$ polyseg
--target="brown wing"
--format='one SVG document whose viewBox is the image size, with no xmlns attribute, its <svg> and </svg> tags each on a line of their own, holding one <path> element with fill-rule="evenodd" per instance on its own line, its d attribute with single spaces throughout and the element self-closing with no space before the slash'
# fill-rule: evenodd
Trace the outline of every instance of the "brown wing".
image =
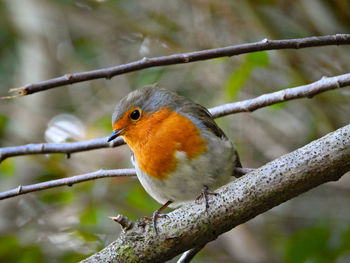
<svg viewBox="0 0 350 263">
<path fill-rule="evenodd" d="M 210 112 L 204 107 L 199 104 L 195 103 L 191 101 L 187 101 L 189 102 L 184 103 L 182 109 L 182 111 L 191 116 L 199 120 L 215 135 L 220 138 L 223 138 L 228 139 L 228 138 L 222 130 L 215 122 Z M 235 167 L 242 167 L 237 151 L 235 149 L 236 162 Z M 234 173 L 233 175 L 238 178 L 238 175 Z"/>
<path fill-rule="evenodd" d="M 201 105 L 196 103 L 189 99 L 185 97 L 181 97 L 182 99 L 178 101 L 177 100 L 178 105 L 182 105 L 181 107 L 181 111 L 191 116 L 192 116 L 200 121 L 215 135 L 220 138 L 223 138 L 228 139 L 228 138 L 222 130 L 215 122 L 211 114 L 206 108 Z M 235 167 L 242 167 L 237 151 L 235 149 L 235 154 L 236 158 L 235 163 Z M 238 177 L 240 176 L 233 171 L 233 176 Z"/>
<path fill-rule="evenodd" d="M 227 137 L 222 130 L 218 127 L 213 118 L 211 114 L 206 108 L 199 104 L 198 104 L 191 101 L 188 102 L 183 105 L 181 110 L 187 114 L 199 120 L 211 131 L 218 137 L 221 138 L 227 138 Z"/>
</svg>

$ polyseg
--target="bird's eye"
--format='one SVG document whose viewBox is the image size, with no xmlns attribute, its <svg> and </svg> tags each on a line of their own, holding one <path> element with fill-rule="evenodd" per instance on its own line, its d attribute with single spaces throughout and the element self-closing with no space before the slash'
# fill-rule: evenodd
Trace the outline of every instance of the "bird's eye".
<svg viewBox="0 0 350 263">
<path fill-rule="evenodd" d="M 135 110 L 130 114 L 130 118 L 133 120 L 138 120 L 140 117 L 140 111 L 139 110 Z"/>
</svg>

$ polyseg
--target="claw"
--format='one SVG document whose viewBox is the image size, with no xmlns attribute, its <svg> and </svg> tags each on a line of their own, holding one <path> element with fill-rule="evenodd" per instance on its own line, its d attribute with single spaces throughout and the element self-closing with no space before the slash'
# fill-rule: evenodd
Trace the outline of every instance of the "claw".
<svg viewBox="0 0 350 263">
<path fill-rule="evenodd" d="M 158 218 L 162 218 L 169 217 L 169 216 L 165 214 L 163 214 L 159 213 L 169 206 L 172 202 L 173 201 L 167 201 L 164 205 L 155 211 L 153 213 L 152 217 L 144 217 L 143 219 L 147 221 L 151 221 L 152 223 L 153 228 L 155 231 L 156 235 L 158 235 L 158 232 L 156 224 Z"/>
<path fill-rule="evenodd" d="M 204 185 L 204 187 L 201 193 L 196 199 L 197 201 L 203 198 L 205 202 L 205 209 L 206 211 L 209 207 L 208 200 L 208 195 L 215 195 L 215 196 L 219 195 L 218 193 L 210 191 L 208 187 L 209 186 Z"/>
</svg>

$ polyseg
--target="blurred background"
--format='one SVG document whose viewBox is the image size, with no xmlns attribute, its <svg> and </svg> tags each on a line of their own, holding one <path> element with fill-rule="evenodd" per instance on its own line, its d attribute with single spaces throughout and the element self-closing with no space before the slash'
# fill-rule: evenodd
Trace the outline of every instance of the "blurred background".
<svg viewBox="0 0 350 263">
<path fill-rule="evenodd" d="M 2 0 L 0 4 L 0 96 L 7 96 L 10 89 L 70 73 L 91 70 L 131 62 L 141 58 L 166 55 L 270 39 L 283 39 L 350 32 L 350 2 L 345 0 L 259 0 L 198 0 L 156 1 L 98 0 L 94 1 L 52 0 Z M 313 82 L 324 76 L 333 76 L 350 72 L 350 46 L 331 46 L 297 50 L 269 51 L 193 63 L 148 69 L 115 77 L 110 80 L 96 80 L 58 88 L 24 97 L 0 101 L 0 147 L 32 143 L 80 141 L 108 136 L 111 131 L 111 114 L 117 102 L 129 92 L 144 85 L 154 83 L 184 95 L 209 108 L 221 104 L 255 97 L 262 94 Z M 120 213 L 134 220 L 151 213 L 160 206 L 146 194 L 136 178 L 104 179 L 42 191 L 0 201 L 0 262 L 76 262 L 99 250 L 117 238 L 121 227 L 107 217 Z M 350 180 L 347 174 L 340 182 L 326 184 L 281 205 L 232 230 L 207 246 L 192 262 L 350 262 Z M 241 113 L 217 119 L 218 124 L 236 144 L 244 167 L 257 167 L 349 123 L 350 109 L 350 87 L 324 93 L 311 99 L 301 99 L 271 106 L 252 113 Z M 73 154 L 70 159 L 60 154 L 15 157 L 7 159 L 0 164 L 0 192 L 19 186 L 67 177 L 97 170 L 131 167 L 129 150 L 127 145 L 113 149 L 103 149 Z"/>
</svg>

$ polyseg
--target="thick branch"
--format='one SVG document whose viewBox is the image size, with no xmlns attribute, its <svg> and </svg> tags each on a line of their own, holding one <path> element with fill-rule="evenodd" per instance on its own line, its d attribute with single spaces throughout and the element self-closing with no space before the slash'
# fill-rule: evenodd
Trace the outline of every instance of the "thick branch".
<svg viewBox="0 0 350 263">
<path fill-rule="evenodd" d="M 61 179 L 53 180 L 45 182 L 24 186 L 19 186 L 11 190 L 0 193 L 0 200 L 5 199 L 16 196 L 31 192 L 38 191 L 55 187 L 62 186 L 71 186 L 74 184 L 91 180 L 108 177 L 136 176 L 135 169 L 116 169 L 114 170 L 101 170 L 94 172 L 89 173 Z"/>
<path fill-rule="evenodd" d="M 119 238 L 101 251 L 82 261 L 86 263 L 99 262 L 147 262 L 163 262 L 170 259 L 179 254 L 192 248 L 200 246 L 215 239 L 221 234 L 288 200 L 325 182 L 337 180 L 345 173 L 350 170 L 350 124 L 317 140 L 295 151 L 285 155 L 240 178 L 217 190 L 220 196 L 210 196 L 209 211 L 205 211 L 203 203 L 192 202 L 168 214 L 168 218 L 159 219 L 157 223 L 159 236 L 156 236 L 151 224 L 142 220 L 135 222 L 132 228 L 121 233 Z"/>
<path fill-rule="evenodd" d="M 153 67 L 187 63 L 221 57 L 238 55 L 253 52 L 266 50 L 295 49 L 320 46 L 333 45 L 341 45 L 350 44 L 350 34 L 336 34 L 336 35 L 302 38 L 298 39 L 278 40 L 269 40 L 265 39 L 259 42 L 230 46 L 222 48 L 212 49 L 181 54 L 151 58 L 144 58 L 140 60 L 126 64 L 107 68 L 78 73 L 66 74 L 63 76 L 33 84 L 29 84 L 24 87 L 10 90 L 17 92 L 21 95 L 27 95 L 57 87 L 66 85 L 95 79 L 104 78 L 109 79 L 115 76 L 139 70 Z"/>
<path fill-rule="evenodd" d="M 318 81 L 310 84 L 262 95 L 256 98 L 227 104 L 219 106 L 209 109 L 215 119 L 216 118 L 235 113 L 242 112 L 252 111 L 274 104 L 294 99 L 303 98 L 310 98 L 320 93 L 330 90 L 344 87 L 350 84 L 350 73 L 332 77 L 324 77 Z M 44 143 L 0 148 L 0 162 L 9 157 L 32 154 L 64 153 L 68 155 L 75 152 L 85 151 L 102 148 L 113 147 L 124 144 L 124 140 L 120 139 L 115 140 L 111 143 L 107 143 L 106 137 L 92 140 L 80 142 L 58 144 Z"/>
</svg>

